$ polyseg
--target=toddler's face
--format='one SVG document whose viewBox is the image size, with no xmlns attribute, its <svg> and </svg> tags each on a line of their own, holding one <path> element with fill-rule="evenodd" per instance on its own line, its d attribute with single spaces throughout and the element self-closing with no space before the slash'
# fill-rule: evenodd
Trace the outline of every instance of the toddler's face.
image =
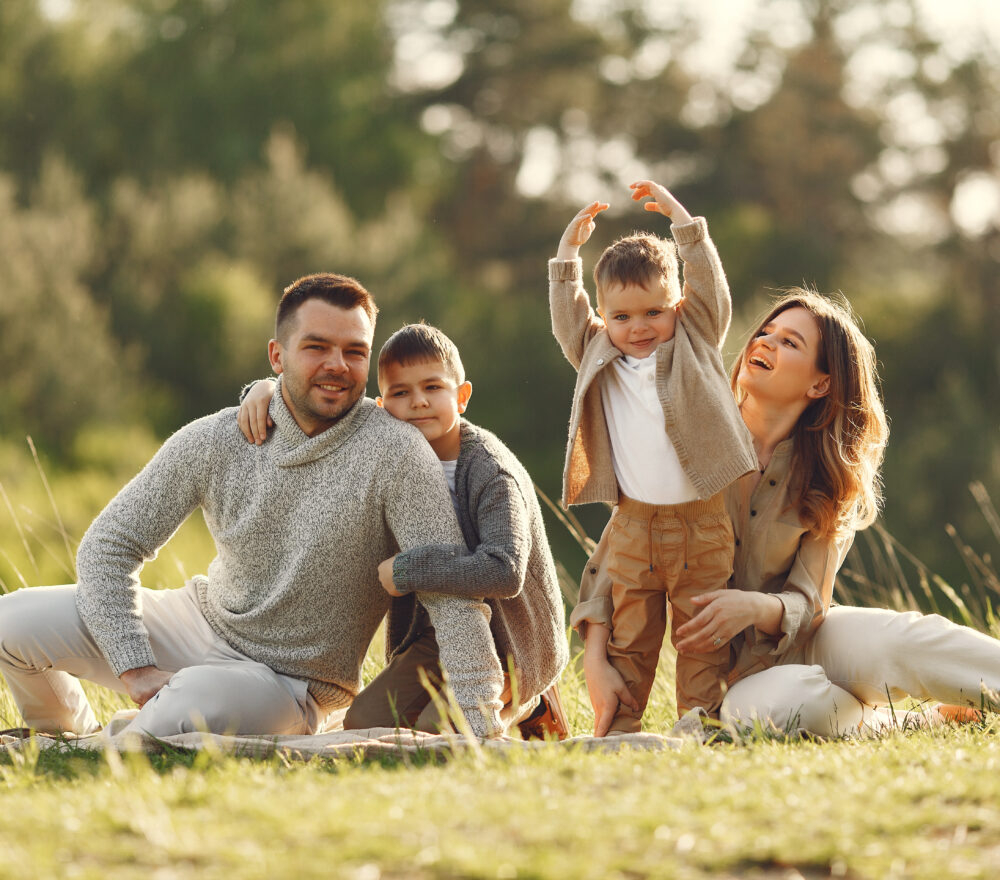
<svg viewBox="0 0 1000 880">
<path fill-rule="evenodd" d="M 395 418 L 411 423 L 422 432 L 440 458 L 451 461 L 457 458 L 460 441 L 460 416 L 465 410 L 472 390 L 470 382 L 458 384 L 441 361 L 430 360 L 409 364 L 389 364 L 380 372 L 379 381 L 382 395 L 377 401 Z"/>
<path fill-rule="evenodd" d="M 653 353 L 660 344 L 673 338 L 677 319 L 676 305 L 670 305 L 667 290 L 663 284 L 654 284 L 648 290 L 636 284 L 611 284 L 604 290 L 603 305 L 599 310 L 613 345 L 625 354 L 641 360 Z"/>
</svg>

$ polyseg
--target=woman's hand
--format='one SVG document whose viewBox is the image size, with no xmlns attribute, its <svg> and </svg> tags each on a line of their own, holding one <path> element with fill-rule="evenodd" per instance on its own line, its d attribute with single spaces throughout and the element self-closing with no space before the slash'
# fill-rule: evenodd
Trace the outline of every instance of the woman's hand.
<svg viewBox="0 0 1000 880">
<path fill-rule="evenodd" d="M 639 711 L 639 704 L 628 689 L 623 678 L 607 660 L 606 646 L 611 634 L 610 628 L 602 624 L 591 623 L 587 625 L 584 655 L 584 671 L 589 694 L 595 715 L 594 737 L 604 737 L 607 733 L 620 705 L 624 704 L 634 711 Z"/>
<path fill-rule="evenodd" d="M 249 442 L 261 445 L 266 437 L 268 428 L 273 427 L 273 421 L 269 415 L 269 404 L 275 392 L 275 386 L 273 382 L 265 380 L 255 382 L 249 390 L 240 405 L 238 416 L 238 423 L 240 430 Z"/>
<path fill-rule="evenodd" d="M 588 241 L 596 226 L 594 219 L 598 213 L 608 209 L 609 204 L 595 201 L 577 213 L 568 225 L 561 238 L 556 258 L 560 260 L 576 259 L 579 247 Z"/>
<path fill-rule="evenodd" d="M 676 634 L 679 639 L 676 645 L 678 652 L 695 654 L 712 652 L 728 642 L 739 633 L 751 625 L 768 634 L 778 633 L 785 608 L 778 598 L 770 594 L 733 589 L 729 590 L 714 590 L 692 598 L 692 602 L 703 607 L 693 618 L 678 628 Z"/>
</svg>

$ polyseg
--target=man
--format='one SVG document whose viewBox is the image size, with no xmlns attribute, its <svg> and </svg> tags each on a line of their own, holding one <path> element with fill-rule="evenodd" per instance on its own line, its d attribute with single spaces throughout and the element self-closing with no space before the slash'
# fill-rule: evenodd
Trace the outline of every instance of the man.
<svg viewBox="0 0 1000 880">
<path fill-rule="evenodd" d="M 94 521 L 78 548 L 78 585 L 20 590 L 0 599 L 0 668 L 29 727 L 44 731 L 92 732 L 99 726 L 76 678 L 84 678 L 127 693 L 141 708 L 128 728 L 161 736 L 200 729 L 233 733 L 314 733 L 330 710 L 349 704 L 358 689 L 360 665 L 389 600 L 378 581 L 377 564 L 398 551 L 433 543 L 460 543 L 461 536 L 438 463 L 420 433 L 392 418 L 364 396 L 377 310 L 368 292 L 354 279 L 329 273 L 304 277 L 287 288 L 277 310 L 276 331 L 267 351 L 280 386 L 269 411 L 276 428 L 267 443 L 255 447 L 242 440 L 233 408 L 199 419 L 179 430 Z M 498 730 L 502 671 L 492 645 L 485 603 L 468 598 L 420 595 L 435 625 L 452 636 L 443 664 L 466 720 L 478 736 Z M 154 591 L 139 587 L 138 573 L 187 517 L 200 506 L 219 551 L 206 573 L 177 590 Z"/>
</svg>

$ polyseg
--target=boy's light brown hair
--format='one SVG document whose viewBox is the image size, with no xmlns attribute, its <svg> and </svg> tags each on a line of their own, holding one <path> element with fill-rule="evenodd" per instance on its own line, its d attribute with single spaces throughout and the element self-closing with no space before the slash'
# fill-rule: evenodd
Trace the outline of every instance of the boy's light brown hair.
<svg viewBox="0 0 1000 880">
<path fill-rule="evenodd" d="M 648 233 L 634 233 L 617 240 L 606 249 L 596 264 L 594 271 L 598 307 L 603 309 L 604 291 L 614 284 L 636 285 L 648 290 L 651 285 L 662 283 L 668 294 L 668 304 L 675 307 L 682 299 L 678 276 L 677 250 L 673 243 Z"/>
<path fill-rule="evenodd" d="M 387 367 L 397 364 L 408 365 L 430 361 L 439 361 L 458 386 L 465 381 L 464 367 L 457 347 L 453 341 L 439 329 L 423 322 L 421 323 L 405 325 L 390 336 L 383 345 L 378 356 L 378 379 L 381 387 L 383 373 Z"/>
</svg>

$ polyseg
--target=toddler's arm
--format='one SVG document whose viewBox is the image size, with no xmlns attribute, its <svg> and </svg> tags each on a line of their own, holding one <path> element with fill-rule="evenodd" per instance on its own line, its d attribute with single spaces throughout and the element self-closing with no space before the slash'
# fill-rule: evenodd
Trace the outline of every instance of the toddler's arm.
<svg viewBox="0 0 1000 880">
<path fill-rule="evenodd" d="M 238 423 L 240 430 L 249 442 L 261 445 L 266 438 L 268 428 L 273 427 L 273 422 L 269 414 L 269 404 L 275 392 L 276 385 L 273 379 L 257 380 L 245 388 L 242 394 L 240 406 L 238 413 Z"/>
<path fill-rule="evenodd" d="M 644 205 L 645 210 L 659 213 L 672 220 L 671 232 L 678 247 L 678 254 L 683 263 L 683 303 L 679 314 L 685 327 L 721 348 L 729 328 L 732 309 L 729 287 L 716 249 L 709 236 L 705 219 L 701 217 L 694 218 L 666 188 L 652 181 L 644 180 L 631 184 L 633 200 L 653 199 Z"/>
<path fill-rule="evenodd" d="M 569 224 L 561 237 L 556 257 L 549 262 L 549 290 L 553 332 L 565 355 L 574 367 L 578 369 L 581 361 L 585 344 L 603 325 L 595 314 L 582 281 L 582 265 L 579 260 L 579 249 L 590 237 L 594 229 L 596 215 L 608 208 L 608 204 L 595 201 L 577 213 Z"/>
</svg>

